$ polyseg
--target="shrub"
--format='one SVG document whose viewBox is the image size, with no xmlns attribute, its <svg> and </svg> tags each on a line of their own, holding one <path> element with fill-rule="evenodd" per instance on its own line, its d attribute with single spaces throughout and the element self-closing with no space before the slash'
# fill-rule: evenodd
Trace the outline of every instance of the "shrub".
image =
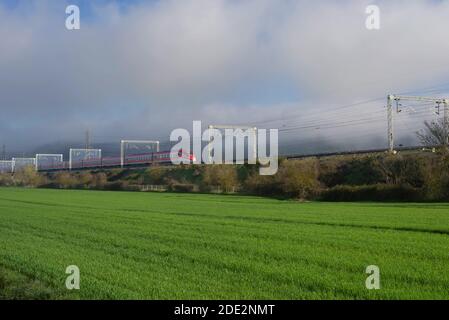
<svg viewBox="0 0 449 320">
<path fill-rule="evenodd" d="M 338 166 L 332 177 L 327 177 L 328 186 L 331 187 L 338 185 L 366 185 L 384 183 L 386 182 L 386 178 L 377 158 L 373 157 L 365 157 L 361 158 L 354 158 L 348 161 L 344 161 Z"/>
<path fill-rule="evenodd" d="M 15 173 L 13 177 L 14 181 L 15 184 L 20 186 L 37 187 L 43 184 L 45 184 L 45 178 L 38 173 L 33 166 L 28 166 L 24 168 Z"/>
<path fill-rule="evenodd" d="M 425 193 L 430 200 L 449 201 L 449 155 L 443 154 L 427 167 L 424 186 Z"/>
<path fill-rule="evenodd" d="M 83 188 L 90 188 L 94 183 L 94 176 L 89 172 L 82 172 L 79 176 L 78 181 L 79 179 L 79 182 Z"/>
<path fill-rule="evenodd" d="M 423 195 L 420 189 L 414 188 L 408 185 L 393 185 L 379 184 L 377 185 L 353 186 L 337 186 L 325 191 L 321 193 L 320 199 L 324 201 L 341 201 L 345 202 L 360 201 L 419 201 L 423 200 Z"/>
<path fill-rule="evenodd" d="M 261 176 L 258 172 L 254 172 L 245 180 L 244 185 L 245 189 L 248 193 L 269 196 L 293 197 L 303 199 L 312 199 L 320 192 L 320 184 L 318 180 L 319 164 L 317 160 L 313 158 L 312 159 L 296 160 L 285 160 L 281 162 L 277 174 L 273 176 Z"/>
<path fill-rule="evenodd" d="M 380 165 L 386 179 L 386 183 L 391 184 L 398 185 L 402 185 L 406 184 L 415 187 L 423 187 L 424 181 L 423 166 L 417 158 L 408 157 L 404 157 L 400 155 L 389 155 L 384 157 L 379 161 Z"/>
<path fill-rule="evenodd" d="M 57 187 L 66 189 L 69 188 L 73 188 L 78 186 L 79 184 L 78 180 L 71 173 L 67 172 L 58 172 L 54 177 L 54 183 L 55 183 Z"/>
<path fill-rule="evenodd" d="M 0 174 L 0 186 L 13 186 L 14 184 L 14 182 L 12 174 L 2 173 L 4 174 Z"/>
<path fill-rule="evenodd" d="M 108 182 L 108 178 L 105 172 L 99 172 L 94 175 L 92 183 L 95 188 L 98 189 L 104 189 Z"/>
<path fill-rule="evenodd" d="M 257 173 L 253 173 L 244 181 L 244 188 L 248 193 L 253 194 L 268 196 L 281 195 L 282 191 L 280 187 L 277 183 L 273 176 L 262 176 Z"/>
<path fill-rule="evenodd" d="M 331 187 L 342 183 L 343 178 L 339 169 L 343 161 L 340 159 L 334 157 L 332 158 L 327 158 L 320 161 L 320 171 L 319 180 L 323 185 Z"/>
<path fill-rule="evenodd" d="M 203 184 L 208 187 L 218 186 L 225 192 L 232 192 L 238 184 L 238 180 L 236 168 L 234 166 L 226 165 L 210 165 L 205 168 L 203 175 Z"/>
<path fill-rule="evenodd" d="M 156 184 L 154 185 L 164 184 L 164 178 L 167 170 L 161 167 L 151 167 L 146 170 L 143 182 L 146 184 Z"/>
<path fill-rule="evenodd" d="M 275 181 L 280 187 L 283 193 L 290 196 L 302 199 L 308 199 L 312 198 L 318 194 L 320 187 L 319 180 L 318 182 L 319 168 L 318 161 L 313 158 L 312 159 L 308 159 L 296 161 L 283 161 L 278 172 L 275 176 Z"/>
</svg>

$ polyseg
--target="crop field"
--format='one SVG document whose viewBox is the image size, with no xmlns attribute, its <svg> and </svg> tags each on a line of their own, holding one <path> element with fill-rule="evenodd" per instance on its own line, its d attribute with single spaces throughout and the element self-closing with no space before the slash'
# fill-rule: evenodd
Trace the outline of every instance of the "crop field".
<svg viewBox="0 0 449 320">
<path fill-rule="evenodd" d="M 305 203 L 250 197 L 192 194 L 143 193 L 0 188 L 0 298 L 21 297 L 40 297 L 56 299 L 374 299 L 449 298 L 449 204 L 343 203 Z M 66 269 L 69 265 L 78 265 L 81 277 L 80 291 L 65 289 Z M 381 290 L 366 290 L 366 268 L 369 264 L 380 267 Z"/>
</svg>

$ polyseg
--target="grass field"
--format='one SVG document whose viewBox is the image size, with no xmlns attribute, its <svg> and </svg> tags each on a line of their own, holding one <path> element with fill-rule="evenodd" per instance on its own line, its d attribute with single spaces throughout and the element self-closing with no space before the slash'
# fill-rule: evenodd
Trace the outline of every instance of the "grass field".
<svg viewBox="0 0 449 320">
<path fill-rule="evenodd" d="M 305 203 L 248 197 L 188 194 L 169 194 L 0 188 L 0 298 L 24 297 L 111 299 L 372 299 L 449 298 L 449 204 Z M 65 270 L 68 265 L 77 265 L 81 271 L 81 290 L 65 290 Z M 381 290 L 365 289 L 365 267 L 376 264 L 381 270 Z"/>
</svg>

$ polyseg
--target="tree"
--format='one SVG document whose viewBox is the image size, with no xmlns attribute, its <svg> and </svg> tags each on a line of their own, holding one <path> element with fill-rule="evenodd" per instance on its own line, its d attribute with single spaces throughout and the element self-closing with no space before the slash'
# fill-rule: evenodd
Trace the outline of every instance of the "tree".
<svg viewBox="0 0 449 320">
<path fill-rule="evenodd" d="M 164 184 L 164 179 L 167 172 L 166 168 L 160 167 L 150 167 L 152 168 L 148 168 L 145 172 L 144 183 L 147 184 L 152 184 L 157 185 Z"/>
<path fill-rule="evenodd" d="M 449 154 L 443 152 L 432 164 L 429 169 L 428 174 L 425 181 L 425 190 L 427 194 L 428 199 L 433 200 L 442 200 L 449 201 Z"/>
<path fill-rule="evenodd" d="M 285 195 L 290 195 L 302 199 L 307 199 L 311 198 L 319 192 L 320 186 L 318 179 L 319 173 L 319 164 L 316 158 L 308 159 L 293 161 L 284 161 L 281 165 L 278 172 L 275 176 L 275 180 L 282 190 Z"/>
<path fill-rule="evenodd" d="M 348 161 L 342 163 L 337 169 L 336 175 L 332 181 L 334 185 L 369 185 L 381 183 L 385 183 L 385 177 L 380 167 L 379 159 L 370 156 L 368 157 L 354 158 Z"/>
<path fill-rule="evenodd" d="M 380 158 L 379 162 L 379 166 L 381 169 L 385 178 L 387 184 L 399 185 L 403 185 L 407 184 L 413 187 L 422 187 L 424 180 L 424 167 L 417 157 L 404 157 L 400 155 L 388 155 Z"/>
<path fill-rule="evenodd" d="M 55 175 L 54 180 L 55 184 L 60 188 L 70 188 L 76 186 L 78 183 L 78 181 L 71 173 L 67 172 L 59 172 Z"/>
<path fill-rule="evenodd" d="M 270 176 L 260 175 L 259 172 L 252 172 L 246 179 L 244 183 L 244 190 L 250 193 L 269 196 L 279 195 L 282 194 L 282 190 L 280 186 L 275 179 L 275 176 Z"/>
<path fill-rule="evenodd" d="M 429 122 L 427 121 L 424 122 L 425 128 L 423 132 L 416 132 L 417 136 L 420 141 L 422 145 L 430 147 L 446 145 L 447 141 L 448 134 L 449 134 L 445 127 L 444 120 L 440 119 L 441 120 Z"/>
<path fill-rule="evenodd" d="M 13 179 L 12 174 L 6 173 L 0 173 L 0 186 L 12 186 L 14 184 L 14 180 Z"/>
<path fill-rule="evenodd" d="M 21 186 L 35 187 L 39 186 L 44 183 L 44 180 L 42 176 L 35 170 L 34 166 L 26 166 L 15 173 L 14 176 L 15 183 Z"/>
<path fill-rule="evenodd" d="M 203 183 L 207 186 L 211 187 L 215 186 L 219 186 L 224 192 L 233 192 L 235 187 L 238 185 L 238 181 L 237 172 L 235 167 L 227 165 L 210 165 L 205 168 L 203 179 Z"/>
<path fill-rule="evenodd" d="M 96 189 L 103 189 L 106 185 L 108 182 L 108 178 L 105 172 L 100 172 L 96 174 L 95 174 L 93 179 L 93 183 Z"/>
<path fill-rule="evenodd" d="M 93 175 L 89 172 L 82 172 L 79 176 L 79 182 L 84 188 L 88 188 L 93 184 L 94 180 L 94 179 Z"/>
</svg>

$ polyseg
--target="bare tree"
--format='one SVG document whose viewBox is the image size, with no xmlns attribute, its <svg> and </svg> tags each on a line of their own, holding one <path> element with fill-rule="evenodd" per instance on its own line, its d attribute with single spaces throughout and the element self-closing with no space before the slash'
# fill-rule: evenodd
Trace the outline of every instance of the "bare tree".
<svg viewBox="0 0 449 320">
<path fill-rule="evenodd" d="M 441 146 L 446 144 L 447 138 L 448 133 L 445 127 L 443 119 L 442 120 L 434 121 L 430 122 L 426 121 L 424 122 L 425 128 L 423 131 L 416 132 L 417 136 L 420 141 L 422 145 L 431 147 L 436 146 Z"/>
</svg>

